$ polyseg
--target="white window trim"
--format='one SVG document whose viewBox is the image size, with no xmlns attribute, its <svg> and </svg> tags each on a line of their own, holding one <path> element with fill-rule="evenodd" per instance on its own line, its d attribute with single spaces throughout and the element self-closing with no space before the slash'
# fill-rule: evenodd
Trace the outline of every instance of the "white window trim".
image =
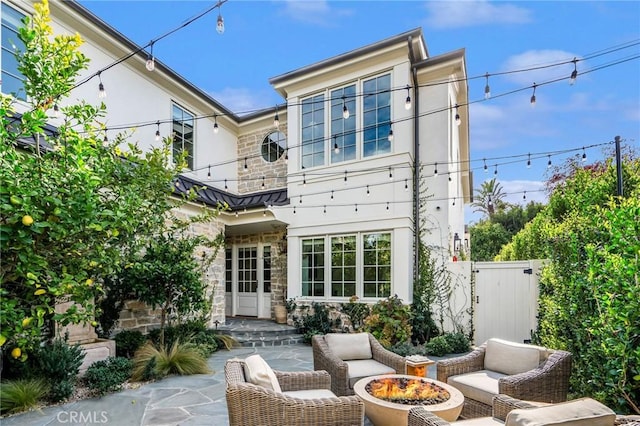
<svg viewBox="0 0 640 426">
<path fill-rule="evenodd" d="M 394 252 L 393 248 L 394 236 L 393 230 L 387 229 L 383 230 L 373 230 L 345 233 L 318 235 L 299 237 L 300 253 L 300 264 L 298 270 L 298 277 L 300 296 L 300 300 L 313 301 L 348 302 L 351 296 L 337 297 L 331 296 L 331 238 L 352 236 L 356 236 L 356 295 L 361 301 L 374 302 L 388 298 L 386 297 L 364 297 L 364 246 L 363 239 L 364 235 L 373 234 L 389 234 L 390 238 L 391 259 L 390 270 L 391 283 L 390 296 L 394 294 L 395 285 L 394 280 Z M 324 270 L 324 296 L 309 296 L 302 294 L 302 271 L 303 241 L 314 239 L 324 239 L 324 257 L 325 261 Z"/>
<path fill-rule="evenodd" d="M 173 106 L 180 108 L 184 112 L 190 114 L 193 118 L 193 163 L 191 169 L 187 163 L 187 168 L 190 172 L 198 169 L 196 160 L 197 158 L 197 136 L 196 138 L 197 130 L 197 115 L 195 114 L 189 109 L 185 107 L 180 103 L 172 100 L 170 113 L 172 118 L 171 127 L 172 125 L 172 135 L 173 133 Z M 171 153 L 173 158 L 173 140 Z"/>
<path fill-rule="evenodd" d="M 323 164 L 304 168 L 304 170 L 310 170 L 318 168 L 335 166 L 365 160 L 373 159 L 394 153 L 393 144 L 389 153 L 381 153 L 366 157 L 363 156 L 363 116 L 364 112 L 363 91 L 363 86 L 365 81 L 371 80 L 382 76 L 389 75 L 391 84 L 393 81 L 393 72 L 391 69 L 365 76 L 362 76 L 350 81 L 339 85 L 329 87 L 300 98 L 300 106 L 305 101 L 322 94 L 324 95 L 324 102 L 323 106 L 324 110 L 324 160 Z M 355 125 L 356 139 L 356 155 L 355 159 L 336 162 L 331 162 L 331 155 L 333 148 L 333 140 L 331 134 L 331 92 L 337 90 L 356 84 L 356 121 Z M 299 109 L 299 123 L 297 131 L 299 134 L 300 145 L 299 154 L 299 160 L 300 170 L 303 170 L 302 139 L 302 106 Z M 390 122 L 393 123 L 394 101 L 393 90 L 390 91 L 390 105 L 391 113 Z"/>
</svg>

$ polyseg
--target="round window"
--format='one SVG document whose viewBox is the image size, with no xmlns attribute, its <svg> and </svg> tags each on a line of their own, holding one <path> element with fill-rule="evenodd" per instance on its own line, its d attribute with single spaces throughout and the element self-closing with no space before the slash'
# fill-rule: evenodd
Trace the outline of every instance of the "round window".
<svg viewBox="0 0 640 426">
<path fill-rule="evenodd" d="M 263 159 L 268 162 L 275 162 L 281 157 L 284 152 L 286 148 L 286 138 L 285 134 L 279 131 L 274 131 L 265 137 L 262 143 L 261 150 Z"/>
</svg>

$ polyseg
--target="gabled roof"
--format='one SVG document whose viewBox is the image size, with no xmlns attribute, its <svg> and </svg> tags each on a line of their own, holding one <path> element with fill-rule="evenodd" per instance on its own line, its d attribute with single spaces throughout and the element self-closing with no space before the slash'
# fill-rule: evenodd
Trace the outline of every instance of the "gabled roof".
<svg viewBox="0 0 640 426">
<path fill-rule="evenodd" d="M 180 175 L 176 180 L 174 187 L 174 193 L 181 194 L 186 194 L 191 188 L 195 189 L 197 196 L 197 200 L 202 202 L 210 206 L 216 206 L 220 203 L 226 203 L 231 211 L 237 211 L 245 209 L 260 208 L 270 206 L 280 206 L 289 204 L 288 194 L 286 188 L 236 195 L 202 183 L 184 176 Z"/>
</svg>

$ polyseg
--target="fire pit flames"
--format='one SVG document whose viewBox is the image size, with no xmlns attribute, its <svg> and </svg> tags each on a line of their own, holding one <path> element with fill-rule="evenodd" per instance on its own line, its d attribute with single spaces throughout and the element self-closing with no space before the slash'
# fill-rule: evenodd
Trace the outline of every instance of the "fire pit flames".
<svg viewBox="0 0 640 426">
<path fill-rule="evenodd" d="M 393 377 L 386 377 L 373 380 L 366 384 L 365 389 L 372 396 L 379 399 L 395 403 L 410 405 L 430 405 L 439 404 L 448 401 L 450 397 L 449 392 L 442 387 L 434 383 L 417 378 Z"/>
</svg>

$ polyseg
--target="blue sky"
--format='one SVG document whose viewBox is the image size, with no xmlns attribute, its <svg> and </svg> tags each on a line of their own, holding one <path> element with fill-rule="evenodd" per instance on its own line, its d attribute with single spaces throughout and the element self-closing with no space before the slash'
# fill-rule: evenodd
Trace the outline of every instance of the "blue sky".
<svg viewBox="0 0 640 426">
<path fill-rule="evenodd" d="M 522 191 L 527 190 L 527 200 L 544 200 L 544 193 L 538 191 L 547 175 L 548 157 L 533 159 L 531 167 L 526 168 L 526 159 L 495 158 L 574 149 L 578 152 L 550 157 L 555 165 L 570 155 L 583 155 L 582 147 L 605 143 L 620 135 L 627 145 L 640 147 L 640 2 L 524 1 L 252 1 L 230 0 L 220 8 L 226 24 L 222 36 L 215 31 L 217 11 L 212 12 L 154 45 L 154 56 L 238 114 L 284 102 L 268 83 L 269 78 L 418 27 L 422 28 L 431 57 L 465 47 L 468 77 L 474 77 L 556 63 L 577 58 L 578 79 L 572 87 L 567 81 L 574 65 L 489 77 L 492 98 L 484 102 L 485 77 L 469 80 L 469 102 L 480 101 L 470 106 L 471 155 L 475 187 L 495 176 L 509 195 L 507 201 L 522 202 Z M 84 6 L 138 44 L 144 45 L 213 5 L 210 1 L 80 1 Z M 536 107 L 530 107 L 531 85 L 565 76 L 566 80 L 536 88 Z M 602 157 L 602 148 L 585 149 L 589 162 Z M 468 209 L 467 222 L 476 220 L 480 217 Z M 529 89 L 500 97 L 496 95 L 528 87 Z M 483 172 L 483 158 L 487 159 L 488 173 Z M 606 66 L 622 60 L 628 60 L 617 65 Z M 498 175 L 493 174 L 498 163 Z"/>
</svg>

